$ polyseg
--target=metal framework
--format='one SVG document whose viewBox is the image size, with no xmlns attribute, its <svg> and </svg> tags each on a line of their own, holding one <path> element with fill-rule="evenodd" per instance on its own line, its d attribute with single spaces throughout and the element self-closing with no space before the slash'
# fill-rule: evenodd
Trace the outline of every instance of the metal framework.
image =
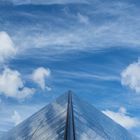
<svg viewBox="0 0 140 140">
<path fill-rule="evenodd" d="M 68 102 L 67 109 L 66 124 L 65 131 L 64 140 L 75 140 L 75 133 L 74 118 L 73 108 L 72 99 L 72 93 L 70 90 L 68 93 Z"/>
</svg>

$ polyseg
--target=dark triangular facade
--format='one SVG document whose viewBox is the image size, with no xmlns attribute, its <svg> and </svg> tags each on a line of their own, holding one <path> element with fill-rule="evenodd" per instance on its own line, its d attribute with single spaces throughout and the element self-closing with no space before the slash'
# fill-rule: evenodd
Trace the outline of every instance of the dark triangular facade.
<svg viewBox="0 0 140 140">
<path fill-rule="evenodd" d="M 139 140 L 138 138 L 131 134 L 124 128 L 109 118 L 101 112 L 99 111 L 91 105 L 83 101 L 76 96 L 74 95 L 70 92 L 67 92 L 69 93 L 63 95 L 58 98 L 52 103 L 46 106 L 42 109 L 33 115 L 17 126 L 11 130 L 5 135 L 2 138 L 2 140 Z"/>
</svg>

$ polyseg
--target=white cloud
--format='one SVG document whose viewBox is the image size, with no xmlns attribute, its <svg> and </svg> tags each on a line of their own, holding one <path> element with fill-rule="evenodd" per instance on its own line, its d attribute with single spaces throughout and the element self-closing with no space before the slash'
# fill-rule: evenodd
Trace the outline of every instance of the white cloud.
<svg viewBox="0 0 140 140">
<path fill-rule="evenodd" d="M 34 94 L 34 89 L 30 88 L 24 86 L 24 83 L 22 79 L 21 80 L 21 75 L 18 71 L 9 69 L 10 68 L 5 68 L 1 74 L 0 75 L 0 93 L 8 97 L 11 97 L 19 99 L 23 99 Z"/>
<path fill-rule="evenodd" d="M 66 0 L 23 0 L 25 1 L 17 0 L 6 0 L 9 1 L 15 4 L 15 5 L 28 4 L 60 4 L 75 3 L 85 3 L 86 2 L 87 4 L 86 0 L 70 0 L 72 1 Z"/>
<path fill-rule="evenodd" d="M 45 106 L 45 103 L 41 102 L 37 104 L 29 104 L 31 105 L 25 104 L 18 104 L 10 105 L 10 106 L 7 104 L 2 104 L 0 107 L 0 131 L 8 131 L 14 127 L 14 125 L 18 123 L 19 122 L 23 121 L 39 110 L 44 106 Z M 11 117 L 13 116 L 20 116 L 18 117 Z M 19 114 L 20 115 L 15 115 L 15 114 Z M 15 119 L 15 118 L 19 118 L 20 119 Z M 18 120 L 20 121 L 15 121 Z M 15 113 L 16 112 L 18 113 Z"/>
<path fill-rule="evenodd" d="M 14 44 L 12 40 L 8 34 L 6 32 L 2 31 L 1 33 L 0 31 L 0 62 L 3 62 L 9 58 L 13 57 L 16 53 L 16 47 L 15 49 Z"/>
<path fill-rule="evenodd" d="M 120 78 L 118 76 L 114 75 L 108 75 L 105 73 L 106 74 L 101 73 L 103 74 L 100 73 L 96 74 L 98 73 L 94 74 L 96 73 L 82 72 L 79 71 L 75 72 L 62 71 L 58 71 L 57 70 L 58 74 L 65 75 L 68 77 L 66 78 L 73 77 L 83 79 L 83 78 L 90 79 L 94 79 L 104 81 L 120 81 Z"/>
<path fill-rule="evenodd" d="M 122 85 L 124 85 L 130 87 L 133 91 L 134 89 L 136 93 L 140 93 L 140 60 L 138 60 L 138 62 L 133 63 L 128 66 L 127 68 L 122 71 L 121 76 L 121 81 Z"/>
<path fill-rule="evenodd" d="M 95 2 L 92 1 L 92 6 L 89 8 L 87 8 L 84 14 L 82 14 L 84 9 L 80 8 L 78 12 L 72 13 L 69 6 L 67 12 L 63 17 L 59 12 L 58 21 L 59 25 L 63 26 L 57 26 L 57 31 L 56 28 L 56 23 L 52 24 L 51 22 L 54 18 L 54 16 L 48 13 L 48 15 L 42 13 L 40 17 L 39 13 L 35 15 L 28 12 L 23 13 L 29 15 L 27 17 L 32 19 L 36 18 L 40 18 L 44 20 L 43 24 L 39 25 L 39 24 L 34 26 L 26 25 L 23 29 L 22 27 L 16 31 L 13 38 L 16 46 L 20 46 L 20 50 L 24 49 L 28 51 L 30 45 L 30 48 L 46 48 L 45 56 L 50 56 L 50 54 L 55 55 L 59 53 L 66 53 L 70 51 L 91 50 L 100 50 L 105 49 L 111 47 L 136 47 L 140 45 L 140 41 L 139 37 L 140 31 L 138 28 L 140 26 L 140 22 L 139 9 L 133 4 L 126 2 L 121 2 L 113 1 L 110 3 L 107 2 L 103 3 L 101 1 Z M 75 22 L 75 15 L 78 16 L 79 21 L 83 23 L 88 23 L 90 19 L 90 24 L 84 28 L 80 25 Z M 52 28 L 53 30 L 44 31 L 44 27 L 49 29 Z M 48 1 L 46 3 L 54 3 L 57 1 Z M 70 27 L 67 29 L 62 27 Z M 47 21 L 49 17 L 50 22 Z M 36 2 L 30 1 L 32 3 Z M 10 25 L 13 26 L 15 25 Z M 29 33 L 30 30 L 30 35 Z"/>
<path fill-rule="evenodd" d="M 89 24 L 89 20 L 88 16 L 83 15 L 79 13 L 77 15 L 80 22 L 81 23 L 85 24 Z"/>
<path fill-rule="evenodd" d="M 14 111 L 14 114 L 12 116 L 12 121 L 16 124 L 14 125 L 18 125 L 22 120 L 20 114 L 16 111 Z"/>
<path fill-rule="evenodd" d="M 38 67 L 40 68 L 35 69 L 32 74 L 32 80 L 40 86 L 42 90 L 45 90 L 45 88 L 49 90 L 51 89 L 46 85 L 45 79 L 50 76 L 51 72 L 50 70 L 42 67 Z"/>
<path fill-rule="evenodd" d="M 45 34 L 34 36 L 33 38 L 33 36 L 29 38 L 28 39 L 29 42 L 37 48 L 49 46 L 52 46 L 52 44 L 55 50 L 59 50 L 61 47 L 61 46 L 65 45 L 67 46 L 74 45 L 76 43 L 80 43 L 81 39 L 79 37 L 75 37 L 74 33 L 65 33 L 61 32 L 63 33 L 51 33 L 48 35 L 43 35 Z M 72 49 L 69 47 L 63 49 L 70 50 Z M 60 47 L 60 48 L 58 47 L 59 45 Z M 62 49 L 61 51 L 63 51 Z"/>
<path fill-rule="evenodd" d="M 116 112 L 108 110 L 102 111 L 102 112 L 113 120 L 121 125 L 126 128 L 129 129 L 136 127 L 140 125 L 140 122 L 137 118 L 129 116 L 126 109 L 123 107 L 122 107 L 117 111 L 119 112 Z"/>
</svg>

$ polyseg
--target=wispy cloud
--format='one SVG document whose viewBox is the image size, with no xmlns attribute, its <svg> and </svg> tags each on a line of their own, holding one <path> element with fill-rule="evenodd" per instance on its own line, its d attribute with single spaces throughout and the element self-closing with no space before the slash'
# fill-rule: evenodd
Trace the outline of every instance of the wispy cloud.
<svg viewBox="0 0 140 140">
<path fill-rule="evenodd" d="M 90 22 L 88 16 L 83 15 L 80 13 L 78 13 L 77 16 L 79 20 L 79 22 L 85 24 L 89 24 Z"/>
<path fill-rule="evenodd" d="M 84 3 L 88 1 L 86 0 L 70 0 L 72 1 L 66 0 L 46 0 L 48 1 L 44 0 L 23 0 L 25 1 L 17 0 L 4 0 L 10 2 L 11 2 L 16 5 L 31 4 L 44 4 L 42 5 L 47 4 L 60 4 L 75 3 Z"/>
<path fill-rule="evenodd" d="M 14 113 L 11 118 L 12 118 L 12 119 L 16 126 L 17 125 L 22 121 L 22 119 L 19 113 L 15 110 Z"/>
<path fill-rule="evenodd" d="M 132 128 L 140 126 L 140 120 L 137 118 L 129 116 L 127 111 L 126 108 L 122 107 L 116 112 L 109 110 L 101 111 L 108 116 L 116 122 L 118 123 L 124 127 L 128 129 L 132 129 Z"/>
<path fill-rule="evenodd" d="M 9 0 L 15 5 L 8 9 L 2 9 L 1 7 L 2 12 L 0 12 L 0 27 L 7 32 L 2 32 L 7 36 L 4 42 L 10 44 L 7 50 L 4 53 L 5 46 L 0 52 L 0 56 L 4 61 L 10 58 L 15 55 L 15 52 L 18 54 L 18 58 L 21 59 L 25 56 L 28 61 L 28 54 L 34 59 L 40 60 L 39 56 L 40 57 L 45 57 L 49 56 L 50 59 L 58 55 L 64 59 L 62 53 L 66 54 L 71 51 L 76 52 L 85 51 L 94 52 L 97 50 L 104 50 L 113 47 L 127 47 L 139 49 L 140 42 L 139 38 L 140 30 L 139 31 L 140 24 L 140 20 L 139 9 L 133 2 L 123 1 L 113 1 L 105 2 L 98 0 L 82 0 L 73 1 L 65 0 L 48 0 L 50 1 L 42 0 L 27 0 L 23 1 L 19 0 Z M 29 88 L 26 84 L 18 70 L 9 69 L 8 73 L 6 70 L 2 71 L 0 75 L 0 79 L 2 79 L 1 92 L 3 95 L 14 98 L 24 98 L 34 94 L 34 92 L 32 92 L 32 88 Z M 70 72 L 66 71 L 56 72 L 58 74 L 57 76 L 61 75 L 62 79 L 55 79 L 54 81 L 60 80 L 62 82 L 63 80 L 62 86 L 66 83 L 65 80 L 70 80 L 73 78 L 75 78 L 73 83 L 76 83 L 75 86 L 78 85 L 76 78 L 81 80 L 82 78 L 86 81 L 87 80 L 92 79 L 96 80 L 94 85 L 91 81 L 89 83 L 92 87 L 97 85 L 99 89 L 104 88 L 102 89 L 103 93 L 107 86 L 101 87 L 102 85 L 97 84 L 96 81 L 105 81 L 106 84 L 109 81 L 113 82 L 116 81 L 120 81 L 120 77 L 110 72 L 106 73 L 97 73 L 91 72 L 92 68 L 89 72 L 84 71 L 86 68 L 83 71 L 74 69 Z M 41 70 L 34 80 L 39 86 L 43 89 L 48 86 L 45 80 L 46 76 L 46 70 Z M 110 88 L 113 88 L 116 92 L 116 90 L 121 90 L 120 88 L 116 89 L 115 85 L 109 87 L 109 99 L 111 99 L 115 96 L 119 98 L 120 94 L 111 93 Z M 30 8 L 29 4 L 44 4 L 43 9 L 42 7 L 34 8 Z M 124 113 L 121 117 L 125 118 L 129 121 L 132 117 Z M 48 4 L 62 4 L 61 6 L 55 7 Z M 132 87 L 131 77 L 127 86 Z M 130 127 L 135 124 L 135 121 L 131 121 Z M 29 66 L 30 68 L 25 67 L 27 72 L 33 66 Z M 78 3 L 83 3 L 86 2 L 86 5 L 78 5 Z M 71 6 L 70 7 L 69 3 L 76 3 L 75 5 Z M 27 4 L 25 6 L 17 7 L 23 4 Z M 115 72 L 117 66 L 112 68 Z M 4 44 L 6 43 L 1 43 L 0 49 Z M 130 103 L 128 104 L 132 106 L 132 98 Z M 120 115 L 119 111 L 113 113 L 116 113 Z M 13 82 L 11 77 L 16 80 Z M 34 55 L 34 52 L 38 54 L 40 55 Z M 80 86 L 81 90 L 84 85 Z M 60 66 L 53 66 L 58 68 Z M 19 56 L 23 53 L 22 57 Z M 106 64 L 105 67 L 109 67 Z M 98 72 L 98 69 L 94 70 Z M 135 77 L 139 77 L 136 74 Z M 8 80 L 8 86 L 6 85 Z M 135 78 L 137 82 L 139 81 Z M 27 94 L 32 93 L 29 95 Z"/>
<path fill-rule="evenodd" d="M 25 26 L 24 29 L 20 28 L 20 31 L 15 32 L 13 36 L 16 46 L 19 46 L 20 48 L 28 50 L 28 48 L 47 48 L 48 52 L 53 54 L 60 53 L 69 52 L 70 50 L 75 51 L 84 50 L 88 51 L 89 50 L 103 50 L 107 48 L 114 47 L 128 47 L 132 48 L 137 47 L 138 49 L 140 44 L 139 37 L 140 32 L 138 29 L 140 25 L 140 21 L 139 10 L 133 3 L 123 2 L 116 2 L 116 1 L 109 4 L 103 4 L 100 2 L 101 5 L 97 4 L 89 7 L 85 13 L 83 7 L 72 14 L 70 7 L 68 7 L 69 11 L 68 13 L 58 11 L 59 17 L 52 15 L 42 15 L 45 21 L 47 21 L 45 25 L 44 21 L 42 24 L 36 24 L 32 27 Z M 34 15 L 32 12 L 33 16 L 31 18 L 31 22 L 34 17 L 38 17 L 41 21 L 40 15 Z M 54 19 L 55 17 L 58 23 L 55 23 Z M 87 25 L 86 26 L 81 24 L 81 22 Z M 50 23 L 54 21 L 54 24 Z M 30 29 L 30 35 L 28 33 Z M 92 10 L 92 8 L 95 9 L 96 10 Z M 61 11 L 64 9 L 60 9 Z M 68 28 L 61 28 L 66 27 Z"/>
<path fill-rule="evenodd" d="M 101 74 L 102 73 L 97 74 L 89 72 L 83 72 L 77 71 L 79 72 L 73 72 L 61 71 L 57 71 L 58 73 L 64 76 L 69 77 L 77 78 L 82 79 L 82 78 L 89 79 L 95 79 L 101 81 L 120 81 L 120 77 L 115 75 Z"/>
<path fill-rule="evenodd" d="M 32 104 L 28 105 L 22 104 L 17 104 L 13 105 L 13 104 L 9 106 L 9 104 L 2 104 L 0 110 L 0 131 L 7 131 L 14 127 L 15 125 L 24 120 L 40 109 L 45 105 L 47 104 L 45 102 L 44 104 L 42 103 L 40 104 Z"/>
</svg>

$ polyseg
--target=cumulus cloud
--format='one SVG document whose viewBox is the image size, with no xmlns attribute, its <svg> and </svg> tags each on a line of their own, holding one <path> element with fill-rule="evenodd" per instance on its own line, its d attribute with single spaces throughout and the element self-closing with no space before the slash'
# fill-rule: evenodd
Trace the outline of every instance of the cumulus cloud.
<svg viewBox="0 0 140 140">
<path fill-rule="evenodd" d="M 9 58 L 14 56 L 16 53 L 16 47 L 15 49 L 14 44 L 12 40 L 8 34 L 6 32 L 2 31 L 1 33 L 0 31 L 0 62 L 3 62 Z"/>
<path fill-rule="evenodd" d="M 14 111 L 14 114 L 12 116 L 12 121 L 16 124 L 14 125 L 18 125 L 22 120 L 20 114 L 16 111 Z"/>
<path fill-rule="evenodd" d="M 45 79 L 50 76 L 51 72 L 50 69 L 47 69 L 43 67 L 38 67 L 40 68 L 35 69 L 32 74 L 32 80 L 41 87 L 42 90 L 45 90 L 46 87 L 49 91 L 50 89 L 46 84 Z"/>
<path fill-rule="evenodd" d="M 119 112 L 116 112 L 108 110 L 102 111 L 102 112 L 113 120 L 121 125 L 126 128 L 129 129 L 136 127 L 140 125 L 140 122 L 137 118 L 129 116 L 126 109 L 123 107 L 122 107 L 117 111 Z"/>
<path fill-rule="evenodd" d="M 140 60 L 138 60 L 138 62 L 133 63 L 128 66 L 127 68 L 122 71 L 121 76 L 121 81 L 122 85 L 124 85 L 129 87 L 137 93 L 140 93 Z"/>
<path fill-rule="evenodd" d="M 5 68 L 1 74 L 0 75 L 0 93 L 8 97 L 12 97 L 18 99 L 23 99 L 34 94 L 34 89 L 32 88 L 25 87 L 24 84 L 23 80 L 21 79 L 21 75 L 18 71 L 9 69 L 10 68 Z"/>
</svg>

